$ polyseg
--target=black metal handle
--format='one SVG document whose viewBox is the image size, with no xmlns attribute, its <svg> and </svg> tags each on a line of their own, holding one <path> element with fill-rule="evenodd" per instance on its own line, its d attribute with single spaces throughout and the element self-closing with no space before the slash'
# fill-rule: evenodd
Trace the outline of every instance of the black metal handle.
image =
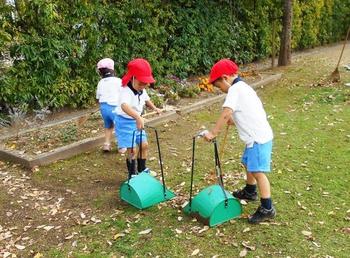
<svg viewBox="0 0 350 258">
<path fill-rule="evenodd" d="M 131 153 L 133 156 L 134 150 L 133 152 L 134 148 L 135 134 L 137 131 L 137 129 L 133 131 L 132 143 L 131 148 Z M 131 178 L 130 170 L 129 168 L 128 175 L 128 185 L 130 191 L 130 187 L 129 183 Z M 131 163 L 132 157 L 129 156 L 128 158 L 131 165 Z"/>
<path fill-rule="evenodd" d="M 165 198 L 166 196 L 166 187 L 164 175 L 163 166 L 162 158 L 161 153 L 160 145 L 159 141 L 159 137 L 157 129 L 155 127 L 147 126 L 145 127 L 148 127 L 146 128 L 153 129 L 155 133 L 157 146 L 159 158 L 161 173 L 163 188 L 163 192 Z"/>
<path fill-rule="evenodd" d="M 216 169 L 218 182 L 221 187 L 222 190 L 225 198 L 225 207 L 226 207 L 228 203 L 228 199 L 226 193 L 224 189 L 224 186 L 223 179 L 221 171 L 221 167 L 218 150 L 216 138 L 215 140 L 214 138 L 213 142 L 214 146 L 215 160 L 215 167 Z"/>
<path fill-rule="evenodd" d="M 193 137 L 192 148 L 192 159 L 191 170 L 191 174 L 190 191 L 189 205 L 189 209 L 191 212 L 192 203 L 192 199 L 193 183 L 194 168 L 195 156 L 195 146 L 196 136 Z"/>
<path fill-rule="evenodd" d="M 218 152 L 217 143 L 216 139 L 214 138 L 212 141 L 214 146 L 215 166 L 215 167 L 217 174 L 218 183 L 220 186 L 223 192 L 225 200 L 225 206 L 226 208 L 228 204 L 228 200 L 227 195 L 224 189 L 223 178 L 222 179 L 221 166 Z M 194 168 L 195 158 L 195 142 L 198 135 L 197 135 L 192 138 L 193 139 L 192 146 L 192 157 L 191 176 L 190 189 L 189 208 L 191 212 L 192 201 L 193 183 Z"/>
</svg>

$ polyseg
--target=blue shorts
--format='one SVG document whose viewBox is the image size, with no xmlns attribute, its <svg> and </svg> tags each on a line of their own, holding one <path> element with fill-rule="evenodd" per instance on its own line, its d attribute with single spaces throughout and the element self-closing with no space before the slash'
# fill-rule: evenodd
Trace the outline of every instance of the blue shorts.
<svg viewBox="0 0 350 258">
<path fill-rule="evenodd" d="M 106 103 L 102 102 L 101 104 L 100 102 L 100 110 L 104 123 L 104 128 L 113 128 L 114 124 L 115 116 L 114 110 L 115 110 L 117 106 L 110 105 Z"/>
<path fill-rule="evenodd" d="M 272 143 L 272 140 L 268 142 L 263 144 L 253 143 L 255 144 L 251 147 L 246 147 L 243 154 L 241 162 L 246 166 L 248 172 L 254 173 L 255 172 L 270 172 L 271 168 Z"/>
<path fill-rule="evenodd" d="M 146 133 L 143 129 L 142 132 L 142 141 L 141 138 L 141 130 L 137 130 L 136 121 L 135 119 L 126 118 L 122 116 L 116 114 L 115 118 L 115 122 L 118 126 L 115 127 L 115 132 L 117 137 L 118 147 L 119 149 L 124 148 L 130 148 L 134 147 L 141 142 L 147 142 L 147 137 Z"/>
</svg>

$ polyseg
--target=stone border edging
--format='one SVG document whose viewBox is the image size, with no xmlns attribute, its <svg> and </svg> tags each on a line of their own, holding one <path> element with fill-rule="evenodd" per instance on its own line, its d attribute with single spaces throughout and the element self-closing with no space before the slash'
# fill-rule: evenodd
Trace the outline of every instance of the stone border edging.
<svg viewBox="0 0 350 258">
<path fill-rule="evenodd" d="M 21 164 L 22 165 L 27 168 L 32 168 L 36 166 L 46 165 L 51 163 L 55 161 L 65 159 L 81 153 L 86 152 L 99 146 L 104 142 L 104 135 L 94 137 L 85 139 L 62 147 L 57 148 L 49 152 L 38 155 L 35 157 L 30 157 L 23 155 L 21 155 L 1 149 L 0 150 L 0 160 L 6 160 Z M 178 118 L 182 114 L 189 113 L 203 108 L 218 102 L 225 98 L 226 94 L 223 94 L 216 96 L 202 100 L 191 105 L 181 108 L 175 111 L 171 111 L 164 114 L 158 117 L 150 118 L 152 119 L 147 120 L 145 124 L 151 126 L 156 126 Z M 250 84 L 254 89 L 268 84 L 274 82 L 278 80 L 282 77 L 282 74 L 273 74 L 255 83 Z"/>
</svg>

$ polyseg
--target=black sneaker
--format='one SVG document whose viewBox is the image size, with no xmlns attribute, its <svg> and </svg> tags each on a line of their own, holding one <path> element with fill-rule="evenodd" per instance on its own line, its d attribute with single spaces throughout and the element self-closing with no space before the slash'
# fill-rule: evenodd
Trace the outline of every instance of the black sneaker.
<svg viewBox="0 0 350 258">
<path fill-rule="evenodd" d="M 249 201 L 256 201 L 258 199 L 258 195 L 256 191 L 252 193 L 247 192 L 245 188 L 242 189 L 237 191 L 234 191 L 232 194 L 235 198 L 240 199 L 241 199 Z"/>
<path fill-rule="evenodd" d="M 256 212 L 248 218 L 248 222 L 253 224 L 257 224 L 264 221 L 267 221 L 274 218 L 276 215 L 276 211 L 273 205 L 270 210 L 269 210 L 261 206 L 259 206 Z"/>
</svg>

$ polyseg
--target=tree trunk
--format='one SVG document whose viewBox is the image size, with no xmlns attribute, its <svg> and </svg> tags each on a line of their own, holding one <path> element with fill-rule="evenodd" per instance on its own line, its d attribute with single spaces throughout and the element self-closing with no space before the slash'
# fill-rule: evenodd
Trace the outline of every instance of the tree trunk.
<svg viewBox="0 0 350 258">
<path fill-rule="evenodd" d="M 291 64 L 291 42 L 292 22 L 292 1 L 294 0 L 284 0 L 284 8 L 283 21 L 283 25 L 281 37 L 281 41 L 279 57 L 278 64 L 280 66 L 285 66 Z"/>
</svg>

